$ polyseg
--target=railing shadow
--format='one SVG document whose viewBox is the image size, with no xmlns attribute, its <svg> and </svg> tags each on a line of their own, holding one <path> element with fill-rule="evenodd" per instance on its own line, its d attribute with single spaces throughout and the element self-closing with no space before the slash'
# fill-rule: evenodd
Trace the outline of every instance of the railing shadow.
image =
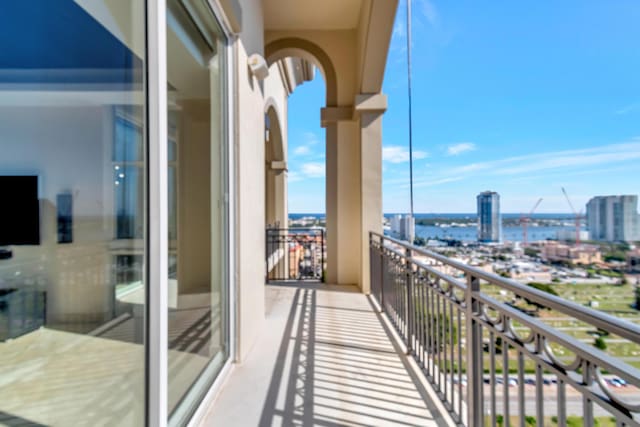
<svg viewBox="0 0 640 427">
<path fill-rule="evenodd" d="M 258 425 L 264 427 L 275 425 L 329 426 L 334 427 L 348 425 L 359 426 L 378 425 L 382 426 L 445 425 L 442 417 L 415 375 L 410 373 L 408 362 L 396 344 L 391 344 L 390 332 L 380 321 L 380 316 L 365 305 L 354 307 L 346 303 L 327 304 L 315 288 L 305 286 L 297 289 L 293 298 Z"/>
</svg>

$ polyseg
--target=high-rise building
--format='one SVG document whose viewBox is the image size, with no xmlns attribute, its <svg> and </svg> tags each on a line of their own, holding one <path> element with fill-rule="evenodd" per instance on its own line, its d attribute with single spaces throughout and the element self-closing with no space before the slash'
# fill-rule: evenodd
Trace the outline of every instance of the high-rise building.
<svg viewBox="0 0 640 427">
<path fill-rule="evenodd" d="M 491 191 L 487 191 L 480 193 L 477 197 L 478 231 L 478 242 L 499 242 L 501 239 L 501 224 L 500 205 L 499 194 Z"/>
<path fill-rule="evenodd" d="M 638 195 L 618 195 L 616 196 L 598 196 L 591 199 L 587 204 L 587 225 L 591 239 L 603 241 L 634 241 L 640 239 L 638 213 L 637 209 Z"/>
<path fill-rule="evenodd" d="M 390 221 L 391 231 L 394 236 L 402 240 L 410 240 L 411 236 L 415 236 L 415 220 L 409 215 L 402 215 L 398 214 L 393 216 Z"/>
</svg>

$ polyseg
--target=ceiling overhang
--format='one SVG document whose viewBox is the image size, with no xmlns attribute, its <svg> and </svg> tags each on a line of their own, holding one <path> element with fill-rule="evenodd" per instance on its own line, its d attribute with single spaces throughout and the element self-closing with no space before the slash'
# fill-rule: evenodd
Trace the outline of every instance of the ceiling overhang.
<svg viewBox="0 0 640 427">
<path fill-rule="evenodd" d="M 361 7 L 368 0 L 324 0 L 320 1 L 306 0 L 263 0 L 264 23 L 265 31 L 317 30 L 337 30 L 354 29 L 358 27 Z"/>
<path fill-rule="evenodd" d="M 265 38 L 270 42 L 281 38 L 297 39 L 307 39 L 313 43 L 313 37 L 319 37 L 326 41 L 329 32 L 341 38 L 353 37 L 353 51 L 348 55 L 355 61 L 349 67 L 355 68 L 336 70 L 338 74 L 347 73 L 355 77 L 355 85 L 353 95 L 379 93 L 382 87 L 388 51 L 398 4 L 398 0 L 325 0 L 321 1 L 301 0 L 263 0 Z M 344 40 L 344 45 L 348 46 L 351 40 Z"/>
</svg>

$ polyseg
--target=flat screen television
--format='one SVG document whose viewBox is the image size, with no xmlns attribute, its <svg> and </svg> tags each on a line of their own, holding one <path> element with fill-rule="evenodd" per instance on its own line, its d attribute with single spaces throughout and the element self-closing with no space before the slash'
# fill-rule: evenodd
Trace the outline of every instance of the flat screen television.
<svg viewBox="0 0 640 427">
<path fill-rule="evenodd" d="M 40 209 L 38 195 L 38 176 L 0 176 L 0 246 L 15 245 L 40 245 Z"/>
</svg>

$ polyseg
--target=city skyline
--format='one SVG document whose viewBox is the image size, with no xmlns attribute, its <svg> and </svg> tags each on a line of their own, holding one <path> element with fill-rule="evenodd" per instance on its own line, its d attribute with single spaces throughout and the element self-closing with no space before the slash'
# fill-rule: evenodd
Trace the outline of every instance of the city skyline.
<svg viewBox="0 0 640 427">
<path fill-rule="evenodd" d="M 640 83 L 636 71 L 640 66 L 636 41 L 640 39 L 640 27 L 632 24 L 640 18 L 640 4 L 627 1 L 605 4 L 593 1 L 570 2 L 503 5 L 418 0 L 413 2 L 414 157 L 415 213 L 470 213 L 475 211 L 475 195 L 489 187 L 501 194 L 503 213 L 527 213 L 539 197 L 544 199 L 537 213 L 572 213 L 560 189 L 565 187 L 576 209 L 585 213 L 587 200 L 599 195 L 638 194 L 637 182 L 629 178 L 640 158 Z M 299 88 L 291 98 L 289 117 L 290 212 L 324 212 L 324 130 L 319 127 L 319 108 L 324 106 L 324 84 L 320 75 Z M 389 97 L 389 108 L 383 119 L 383 212 L 409 211 L 405 4 L 402 0 L 396 18 L 383 89 Z"/>
</svg>

